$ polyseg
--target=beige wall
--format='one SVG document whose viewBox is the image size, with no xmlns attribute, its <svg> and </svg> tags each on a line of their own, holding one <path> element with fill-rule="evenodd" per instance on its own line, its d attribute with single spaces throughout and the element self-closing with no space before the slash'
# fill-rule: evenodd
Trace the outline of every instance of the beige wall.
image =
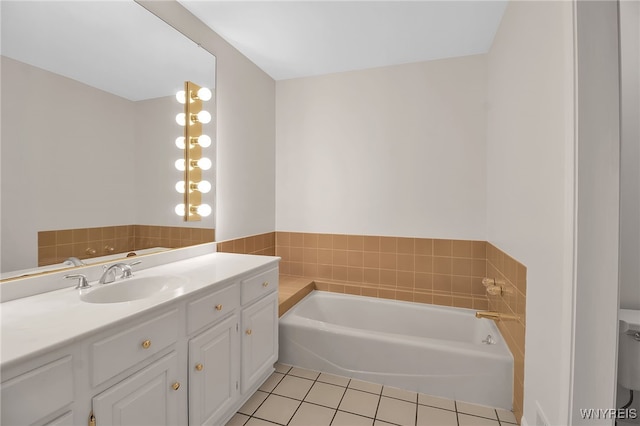
<svg viewBox="0 0 640 426">
<path fill-rule="evenodd" d="M 481 55 L 280 81 L 276 82 L 276 212 L 276 228 L 281 231 L 399 236 L 432 238 L 485 239 L 485 175 L 486 59 Z"/>
<path fill-rule="evenodd" d="M 275 81 L 184 8 L 176 1 L 159 1 L 137 0 L 140 4 L 196 42 L 216 56 L 217 149 L 216 170 L 216 239 L 224 240 L 275 231 Z"/>
<path fill-rule="evenodd" d="M 487 181 L 487 207 L 488 241 L 527 266 L 526 311 L 526 358 L 524 392 L 524 415 L 528 424 L 537 424 L 538 405 L 542 416 L 551 424 L 567 424 L 570 373 L 571 293 L 572 169 L 573 48 L 572 4 L 568 2 L 539 2 L 513 1 L 508 5 L 488 56 Z"/>
</svg>

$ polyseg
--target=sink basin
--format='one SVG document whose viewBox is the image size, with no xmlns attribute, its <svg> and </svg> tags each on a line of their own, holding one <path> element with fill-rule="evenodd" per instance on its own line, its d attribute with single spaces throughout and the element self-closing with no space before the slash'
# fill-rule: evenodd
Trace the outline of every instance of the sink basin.
<svg viewBox="0 0 640 426">
<path fill-rule="evenodd" d="M 148 297 L 180 288 L 186 281 L 184 278 L 176 276 L 153 276 L 137 277 L 133 277 L 120 280 L 110 284 L 97 284 L 95 288 L 80 295 L 80 299 L 89 303 L 111 303 L 124 302 L 147 298 Z"/>
</svg>

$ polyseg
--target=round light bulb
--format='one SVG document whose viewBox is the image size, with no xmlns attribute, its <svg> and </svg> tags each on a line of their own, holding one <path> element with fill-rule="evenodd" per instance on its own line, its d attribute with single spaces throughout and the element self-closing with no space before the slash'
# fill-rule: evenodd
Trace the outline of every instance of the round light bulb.
<svg viewBox="0 0 640 426">
<path fill-rule="evenodd" d="M 205 217 L 210 215 L 212 211 L 212 208 L 207 204 L 202 204 L 197 207 L 197 212 L 200 216 Z"/>
<path fill-rule="evenodd" d="M 177 204 L 175 208 L 175 213 L 179 216 L 184 216 L 185 214 L 185 205 L 183 204 Z"/>
<path fill-rule="evenodd" d="M 176 160 L 174 164 L 176 169 L 180 171 L 185 171 L 185 160 L 183 159 L 178 159 L 180 160 Z"/>
<path fill-rule="evenodd" d="M 202 193 L 209 193 L 212 187 L 211 183 L 207 181 L 202 181 L 197 184 L 197 190 Z"/>
<path fill-rule="evenodd" d="M 180 113 L 176 115 L 176 122 L 181 126 L 185 126 L 186 122 L 185 115 L 184 113 Z"/>
<path fill-rule="evenodd" d="M 197 165 L 200 169 L 204 170 L 208 170 L 212 167 L 212 163 L 210 159 L 206 157 L 203 157 L 197 161 Z"/>
<path fill-rule="evenodd" d="M 181 137 L 176 138 L 175 143 L 176 147 L 180 149 L 185 149 L 185 138 L 181 136 Z"/>
<path fill-rule="evenodd" d="M 200 146 L 204 148 L 210 147 L 212 142 L 210 137 L 207 135 L 202 135 L 197 138 L 198 144 Z"/>
<path fill-rule="evenodd" d="M 204 124 L 206 124 L 210 122 L 212 117 L 211 118 L 211 114 L 207 111 L 203 110 L 197 114 L 197 117 L 198 121 Z"/>
<path fill-rule="evenodd" d="M 212 93 L 210 89 L 203 87 L 198 90 L 197 95 L 198 98 L 203 101 L 209 101 L 212 97 Z"/>
<path fill-rule="evenodd" d="M 186 95 L 184 90 L 181 90 L 176 93 L 176 97 L 177 101 L 181 104 L 185 104 L 186 100 Z"/>
<path fill-rule="evenodd" d="M 175 188 L 178 193 L 184 193 L 185 191 L 185 183 L 184 181 L 180 181 L 176 183 Z"/>
</svg>

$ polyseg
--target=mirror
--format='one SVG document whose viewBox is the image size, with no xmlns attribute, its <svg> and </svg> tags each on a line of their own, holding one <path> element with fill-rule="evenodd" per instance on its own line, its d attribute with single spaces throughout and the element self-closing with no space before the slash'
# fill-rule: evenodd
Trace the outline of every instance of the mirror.
<svg viewBox="0 0 640 426">
<path fill-rule="evenodd" d="M 206 105 L 214 120 L 202 128 L 214 141 L 206 154 L 215 164 L 215 57 L 135 2 L 130 0 L 93 2 L 48 1 L 33 2 L 1 1 L 1 163 L 0 238 L 2 279 L 24 274 L 40 266 L 54 264 L 43 269 L 68 266 L 60 264 L 66 257 L 95 258 L 149 248 L 172 248 L 214 240 L 215 219 L 212 215 L 199 222 L 186 222 L 173 211 L 183 198 L 174 187 L 184 176 L 173 164 L 184 155 L 174 140 L 184 132 L 174 119 L 183 108 L 174 95 L 189 80 L 211 89 L 214 96 Z M 215 205 L 215 167 L 203 173 L 214 188 L 202 198 L 211 206 Z"/>
</svg>

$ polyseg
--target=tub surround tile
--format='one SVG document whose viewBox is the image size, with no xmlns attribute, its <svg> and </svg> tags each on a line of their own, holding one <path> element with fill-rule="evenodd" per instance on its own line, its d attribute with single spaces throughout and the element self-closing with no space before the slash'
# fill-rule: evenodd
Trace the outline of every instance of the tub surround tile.
<svg viewBox="0 0 640 426">
<path fill-rule="evenodd" d="M 260 234 L 226 241 L 218 242 L 217 247 L 217 251 L 222 252 L 274 256 L 276 251 L 276 240 L 280 241 L 283 243 L 287 241 L 288 233 L 278 238 L 275 232 Z M 303 251 L 302 250 L 303 245 L 296 245 L 299 250 L 288 253 L 286 257 L 296 256 L 302 262 Z"/>
</svg>

